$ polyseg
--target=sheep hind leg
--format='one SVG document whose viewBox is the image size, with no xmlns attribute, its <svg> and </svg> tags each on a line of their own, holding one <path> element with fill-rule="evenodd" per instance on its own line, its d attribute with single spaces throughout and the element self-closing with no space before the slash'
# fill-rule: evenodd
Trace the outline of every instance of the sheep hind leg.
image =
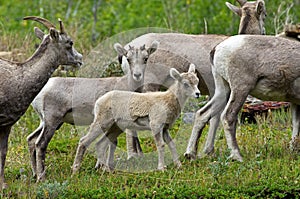
<svg viewBox="0 0 300 199">
<path fill-rule="evenodd" d="M 127 159 L 129 160 L 136 157 L 140 157 L 144 156 L 139 140 L 137 134 L 137 132 L 133 130 L 126 129 L 126 137 L 127 155 L 128 156 Z"/>
<path fill-rule="evenodd" d="M 300 137 L 299 133 L 300 125 L 300 106 L 295 104 L 291 104 L 292 120 L 293 127 L 292 138 L 290 144 L 290 149 L 293 151 L 299 151 L 300 149 Z"/>
<path fill-rule="evenodd" d="M 227 96 L 226 98 L 226 93 L 217 93 L 219 94 L 215 94 L 213 98 L 202 108 L 196 112 L 195 119 L 193 127 L 191 136 L 190 137 L 186 151 L 184 154 L 185 157 L 189 159 L 196 159 L 196 155 L 198 146 L 198 142 L 204 128 L 207 123 L 207 122 L 211 120 L 211 118 L 215 118 L 214 123 L 210 130 L 210 134 L 208 140 L 211 143 L 215 142 L 214 141 L 215 135 L 219 122 L 219 112 L 223 110 L 226 104 Z"/>
<path fill-rule="evenodd" d="M 97 157 L 97 161 L 95 166 L 95 170 L 96 169 L 104 168 L 105 166 L 106 161 L 107 157 L 106 155 L 109 145 L 110 142 L 106 135 L 103 135 L 100 139 L 95 145 Z"/>
<path fill-rule="evenodd" d="M 240 150 L 237 143 L 236 134 L 236 127 L 238 120 L 238 114 L 242 107 L 248 95 L 247 88 L 240 88 L 238 91 L 232 90 L 230 96 L 229 100 L 221 116 L 222 123 L 224 128 L 225 135 L 227 143 L 229 149 L 231 154 L 229 158 L 242 162 L 244 160 L 243 159 L 240 153 Z"/>
<path fill-rule="evenodd" d="M 214 141 L 216 131 L 219 123 L 218 118 L 219 120 L 219 114 L 224 108 L 228 100 L 228 97 L 230 93 L 230 89 L 228 84 L 221 76 L 216 73 L 214 73 L 214 77 L 216 85 L 215 93 L 211 100 L 203 107 L 201 109 L 196 112 L 194 124 L 191 136 L 190 137 L 186 151 L 184 155 L 186 158 L 191 159 L 195 159 L 196 157 L 198 142 L 204 128 L 208 121 L 209 121 L 214 118 L 214 126 L 209 128 L 215 128 L 208 131 L 210 132 L 209 139 L 212 144 Z"/>
<path fill-rule="evenodd" d="M 39 127 L 32 133 L 28 136 L 27 135 L 27 140 L 30 156 L 31 165 L 32 169 L 33 177 L 36 177 L 37 173 L 36 164 L 36 152 L 35 143 L 37 138 L 40 134 L 42 131 L 44 124 L 41 120 Z"/>
<path fill-rule="evenodd" d="M 36 158 L 36 172 L 37 182 L 39 182 L 44 181 L 46 177 L 45 176 L 46 172 L 45 167 L 45 160 L 47 147 L 55 132 L 55 131 L 59 125 L 59 121 L 57 124 L 58 125 L 49 125 L 45 123 L 45 124 L 41 132 L 35 142 Z"/>
<path fill-rule="evenodd" d="M 106 170 L 109 171 L 113 171 L 114 169 L 114 153 L 116 149 L 117 143 L 117 138 L 122 132 L 122 130 L 115 125 L 113 125 L 108 131 L 105 136 L 104 134 L 101 139 L 97 142 L 95 146 L 96 146 L 97 162 L 95 167 L 96 169 L 101 167 Z M 107 150 L 108 148 L 108 156 L 106 156 Z"/>
<path fill-rule="evenodd" d="M 218 114 L 211 118 L 209 122 L 210 123 L 209 128 L 209 129 L 206 140 L 205 145 L 203 149 L 203 154 L 210 155 L 214 153 L 214 143 L 216 135 L 217 130 L 219 125 L 220 119 L 220 113 L 218 113 Z"/>
<path fill-rule="evenodd" d="M 180 168 L 182 165 L 179 159 L 179 154 L 178 156 L 177 150 L 175 144 L 172 139 L 169 133 L 168 129 L 164 129 L 163 134 L 163 138 L 165 142 L 168 146 L 172 154 L 173 161 L 174 163 L 177 167 L 178 168 Z"/>
<path fill-rule="evenodd" d="M 100 134 L 103 134 L 112 126 L 113 122 L 111 121 L 107 121 L 109 122 L 103 123 L 93 122 L 90 127 L 88 134 L 87 134 L 80 139 L 77 149 L 74 161 L 72 168 L 72 171 L 73 175 L 78 172 L 79 169 L 85 152 L 87 148 Z"/>
</svg>

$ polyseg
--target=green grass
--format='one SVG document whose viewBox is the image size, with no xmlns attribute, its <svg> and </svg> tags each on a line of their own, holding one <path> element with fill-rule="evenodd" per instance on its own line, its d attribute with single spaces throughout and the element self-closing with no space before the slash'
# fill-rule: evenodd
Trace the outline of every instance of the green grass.
<svg viewBox="0 0 300 199">
<path fill-rule="evenodd" d="M 290 114 L 275 112 L 267 120 L 260 118 L 257 125 L 247 124 L 238 126 L 237 135 L 240 148 L 244 159 L 244 163 L 234 162 L 227 159 L 229 154 L 222 129 L 218 131 L 215 154 L 192 162 L 184 159 L 183 155 L 193 126 L 177 123 L 171 133 L 175 140 L 183 165 L 182 169 L 176 169 L 172 163 L 168 164 L 168 169 L 164 172 L 158 172 L 154 169 L 157 164 L 157 155 L 154 142 L 148 132 L 142 132 L 141 139 L 143 150 L 146 154 L 144 158 L 130 161 L 126 161 L 125 142 L 125 135 L 120 136 L 118 149 L 115 156 L 116 172 L 110 173 L 93 170 L 96 162 L 92 145 L 85 157 L 79 174 L 71 178 L 71 168 L 79 139 L 89 129 L 85 127 L 76 127 L 65 124 L 54 136 L 48 147 L 46 162 L 47 181 L 37 184 L 32 176 L 26 137 L 37 128 L 39 121 L 38 117 L 30 107 L 24 116 L 14 125 L 9 141 L 9 147 L 5 170 L 5 175 L 9 188 L 1 192 L 1 198 L 289 198 L 300 198 L 300 162 L 298 153 L 291 153 L 289 149 L 289 143 L 291 135 L 291 119 Z M 20 19 L 27 15 L 36 15 L 45 17 L 57 24 L 57 17 L 63 18 L 68 32 L 75 41 L 75 48 L 84 55 L 84 62 L 92 61 L 99 64 L 101 56 L 91 59 L 93 53 L 91 49 L 96 50 L 101 46 L 109 42 L 113 35 L 118 39 L 116 34 L 129 30 L 136 35 L 138 28 L 155 27 L 186 33 L 204 33 L 204 20 L 208 25 L 208 33 L 232 35 L 237 33 L 238 17 L 229 11 L 222 0 L 213 4 L 207 0 L 180 1 L 179 5 L 171 1 L 143 1 L 142 5 L 140 0 L 116 1 L 104 0 L 97 11 L 97 21 L 93 20 L 94 16 L 92 12 L 93 4 L 98 1 L 77 1 L 70 5 L 64 1 L 26 1 L 22 3 L 16 0 L 0 1 L 0 51 L 9 51 L 14 53 L 9 59 L 17 61 L 23 61 L 33 53 L 35 44 L 40 43 L 33 33 L 33 26 L 43 27 L 34 22 L 25 22 Z M 271 1 L 265 0 L 268 13 L 266 24 L 267 34 L 273 34 L 280 29 L 288 14 L 292 21 L 298 23 L 299 13 L 299 1 L 288 0 L 284 2 L 277 0 Z M 287 15 L 284 11 L 291 2 L 296 4 Z M 200 139 L 200 151 L 205 140 L 207 128 Z M 166 160 L 170 162 L 170 153 L 166 151 Z M 125 44 L 125 39 L 117 41 Z M 196 107 L 189 107 L 193 112 Z M 68 8 L 71 13 L 67 15 Z M 278 8 L 282 2 L 282 8 Z M 274 25 L 274 21 L 280 23 Z"/>
<path fill-rule="evenodd" d="M 88 128 L 76 128 L 70 125 L 63 125 L 61 129 L 57 131 L 48 148 L 46 161 L 47 169 L 47 182 L 36 184 L 32 176 L 26 140 L 26 136 L 38 126 L 38 117 L 30 108 L 13 129 L 10 138 L 5 173 L 9 188 L 1 193 L 4 198 L 127 198 L 137 197 L 142 198 L 275 198 L 300 197 L 300 166 L 299 154 L 290 152 L 288 147 L 291 134 L 290 113 L 281 112 L 274 112 L 268 119 L 258 118 L 258 125 L 250 124 L 239 125 L 237 135 L 244 161 L 243 163 L 235 162 L 228 159 L 229 152 L 227 149 L 223 131 L 219 130 L 217 138 L 215 154 L 195 161 L 185 160 L 182 155 L 185 149 L 191 130 L 191 125 L 182 125 L 179 120 L 171 133 L 174 138 L 184 166 L 180 169 L 175 168 L 172 163 L 168 164 L 168 169 L 164 172 L 154 171 L 157 164 L 156 150 L 152 139 L 147 132 L 142 132 L 141 139 L 143 149 L 146 157 L 130 161 L 126 160 L 125 147 L 125 136 L 121 136 L 119 140 L 119 146 L 115 156 L 116 170 L 113 174 L 98 170 L 93 170 L 96 160 L 91 146 L 85 157 L 79 174 L 71 177 L 71 167 L 79 138 Z M 204 143 L 205 134 L 206 130 L 199 143 Z M 166 151 L 166 159 L 170 160 L 170 153 Z"/>
</svg>

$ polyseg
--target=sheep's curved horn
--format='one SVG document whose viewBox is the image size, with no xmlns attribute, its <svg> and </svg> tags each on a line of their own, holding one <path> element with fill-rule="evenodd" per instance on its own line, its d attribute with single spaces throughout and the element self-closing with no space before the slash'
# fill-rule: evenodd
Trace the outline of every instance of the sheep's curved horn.
<svg viewBox="0 0 300 199">
<path fill-rule="evenodd" d="M 247 0 L 236 0 L 240 5 L 242 7 L 246 2 L 247 4 Z"/>
<path fill-rule="evenodd" d="M 54 25 L 49 21 L 48 20 L 41 17 L 33 16 L 26 16 L 28 17 L 24 17 L 23 20 L 33 20 L 38 22 L 42 24 L 48 28 L 48 29 L 53 28 L 57 29 L 56 28 L 55 25 Z"/>
<path fill-rule="evenodd" d="M 58 19 L 60 26 L 60 33 L 65 34 L 66 34 L 64 26 L 62 20 L 60 18 Z"/>
</svg>

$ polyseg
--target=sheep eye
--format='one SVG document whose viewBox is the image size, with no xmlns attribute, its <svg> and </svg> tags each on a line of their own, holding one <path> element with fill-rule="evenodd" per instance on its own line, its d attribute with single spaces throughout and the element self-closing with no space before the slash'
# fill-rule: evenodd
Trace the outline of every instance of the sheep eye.
<svg viewBox="0 0 300 199">
<path fill-rule="evenodd" d="M 185 88 L 188 88 L 189 86 L 189 84 L 185 82 L 184 85 Z"/>
<path fill-rule="evenodd" d="M 146 63 L 148 61 L 148 57 L 145 57 L 144 59 L 144 63 Z"/>
</svg>

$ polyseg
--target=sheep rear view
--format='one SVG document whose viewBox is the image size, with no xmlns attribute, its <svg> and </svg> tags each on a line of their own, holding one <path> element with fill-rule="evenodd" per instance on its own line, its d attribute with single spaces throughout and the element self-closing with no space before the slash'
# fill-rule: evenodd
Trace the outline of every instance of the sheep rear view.
<svg viewBox="0 0 300 199">
<path fill-rule="evenodd" d="M 164 142 L 167 143 L 171 151 L 174 163 L 179 167 L 181 166 L 176 149 L 175 145 L 170 136 L 168 130 L 173 124 L 178 117 L 187 98 L 193 96 L 197 98 L 200 96 L 200 92 L 197 86 L 199 81 L 195 72 L 195 65 L 191 64 L 188 72 L 180 74 L 175 68 L 170 69 L 170 76 L 175 79 L 175 82 L 167 91 L 163 92 L 137 93 L 125 91 L 113 91 L 109 92 L 97 100 L 95 104 L 94 113 L 95 117 L 88 134 L 80 139 L 79 144 L 73 166 L 73 173 L 76 173 L 79 169 L 84 154 L 87 148 L 99 135 L 104 133 L 108 136 L 112 135 L 112 140 L 116 142 L 117 137 L 122 133 L 122 129 L 143 130 L 151 130 L 158 150 L 158 170 L 164 170 Z M 110 154 L 107 160 L 109 168 L 112 164 L 113 160 L 113 154 Z M 100 143 L 96 143 L 97 155 L 101 154 L 101 148 Z"/>
</svg>

